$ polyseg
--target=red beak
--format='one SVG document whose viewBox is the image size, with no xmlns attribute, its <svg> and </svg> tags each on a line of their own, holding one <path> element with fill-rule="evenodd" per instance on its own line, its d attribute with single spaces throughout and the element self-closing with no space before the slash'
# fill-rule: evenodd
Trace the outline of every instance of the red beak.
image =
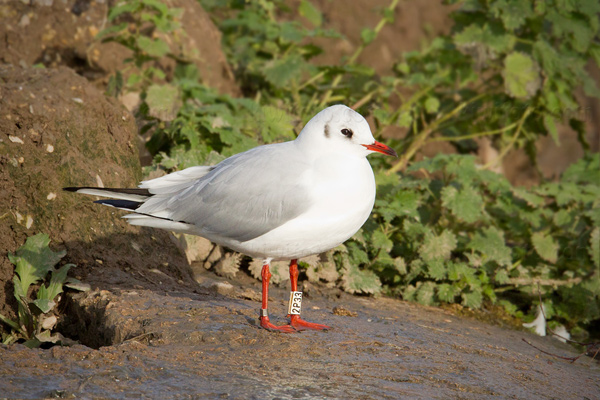
<svg viewBox="0 0 600 400">
<path fill-rule="evenodd" d="M 373 144 L 369 145 L 362 145 L 365 147 L 369 150 L 376 152 L 379 152 L 388 155 L 396 157 L 398 157 L 398 156 L 395 150 L 384 144 L 376 141 Z"/>
</svg>

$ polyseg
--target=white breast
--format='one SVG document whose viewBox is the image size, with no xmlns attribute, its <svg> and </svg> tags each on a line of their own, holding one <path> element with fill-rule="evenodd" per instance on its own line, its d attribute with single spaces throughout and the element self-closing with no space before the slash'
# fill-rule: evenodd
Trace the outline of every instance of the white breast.
<svg viewBox="0 0 600 400">
<path fill-rule="evenodd" d="M 375 183 L 372 170 L 366 158 L 346 157 L 347 156 L 331 157 L 316 160 L 310 176 L 303 177 L 308 180 L 313 205 L 306 212 L 271 231 L 259 237 L 243 243 L 232 243 L 226 244 L 235 250 L 255 257 L 279 259 L 294 259 L 326 251 L 344 242 L 357 232 L 367 219 L 373 207 L 375 196 Z"/>
</svg>

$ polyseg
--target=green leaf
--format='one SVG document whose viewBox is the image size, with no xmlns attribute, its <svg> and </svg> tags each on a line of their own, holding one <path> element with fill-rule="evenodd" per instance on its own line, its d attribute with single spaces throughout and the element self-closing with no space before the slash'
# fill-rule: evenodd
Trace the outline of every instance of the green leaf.
<svg viewBox="0 0 600 400">
<path fill-rule="evenodd" d="M 362 248 L 359 244 L 354 241 L 348 241 L 345 245 L 348 253 L 349 261 L 357 265 L 363 264 L 367 264 L 370 260 L 369 256 Z"/>
<path fill-rule="evenodd" d="M 391 223 L 394 218 L 399 217 L 417 217 L 421 198 L 420 194 L 415 191 L 407 190 L 397 192 L 392 198 L 381 198 L 376 200 L 376 207 L 375 212 L 383 217 L 386 222 Z M 380 193 L 379 188 L 377 193 Z"/>
<path fill-rule="evenodd" d="M 508 272 L 504 269 L 500 269 L 498 270 L 497 270 L 494 276 L 495 281 L 500 285 L 507 284 L 505 283 L 509 282 L 509 277 Z"/>
<path fill-rule="evenodd" d="M 435 97 L 428 97 L 424 103 L 427 113 L 433 114 L 437 112 L 439 109 L 440 104 L 439 100 Z"/>
<path fill-rule="evenodd" d="M 516 30 L 525 24 L 526 19 L 533 16 L 532 2 L 517 0 L 497 0 L 491 4 L 490 10 L 495 16 L 500 18 L 507 30 Z"/>
<path fill-rule="evenodd" d="M 315 27 L 320 27 L 322 24 L 322 14 L 310 1 L 306 0 L 301 0 L 298 10 L 299 14 L 309 20 L 310 23 Z"/>
<path fill-rule="evenodd" d="M 38 348 L 41 346 L 42 342 L 36 338 L 33 338 L 23 342 L 24 347 L 25 346 L 31 349 Z"/>
<path fill-rule="evenodd" d="M 580 186 L 572 182 L 565 182 L 560 184 L 560 190 L 556 196 L 556 201 L 557 205 L 561 206 L 565 206 L 572 202 L 577 202 L 582 200 L 582 194 Z"/>
<path fill-rule="evenodd" d="M 18 323 L 8 318 L 1 314 L 0 315 L 0 322 L 2 322 L 13 328 L 11 329 L 17 332 L 23 333 L 20 326 L 19 327 Z"/>
<path fill-rule="evenodd" d="M 84 283 L 75 278 L 69 277 L 68 277 L 65 283 L 65 286 L 71 289 L 81 291 L 87 291 L 91 290 L 91 288 L 90 284 Z"/>
<path fill-rule="evenodd" d="M 594 45 L 593 44 L 589 51 L 596 64 L 597 67 L 600 68 L 600 46 Z"/>
<path fill-rule="evenodd" d="M 265 64 L 264 73 L 265 79 L 276 87 L 283 87 L 288 84 L 290 80 L 299 78 L 305 66 L 305 63 L 300 56 L 296 55 L 270 61 Z"/>
<path fill-rule="evenodd" d="M 137 39 L 137 44 L 139 48 L 150 56 L 158 58 L 162 57 L 169 53 L 170 49 L 167 43 L 161 39 L 152 39 L 148 37 L 144 36 L 139 36 Z"/>
<path fill-rule="evenodd" d="M 177 115 L 180 103 L 179 102 L 179 91 L 177 87 L 169 84 L 160 85 L 156 84 L 149 86 L 145 101 L 148 106 L 150 115 L 163 121 L 173 121 Z"/>
<path fill-rule="evenodd" d="M 389 24 L 393 24 L 395 20 L 394 12 L 393 10 L 389 8 L 385 8 L 383 11 L 383 16 L 385 21 Z"/>
<path fill-rule="evenodd" d="M 361 270 L 354 263 L 346 262 L 344 268 L 342 278 L 342 286 L 344 290 L 350 293 L 362 293 L 373 294 L 379 292 L 381 289 L 381 282 L 375 273 L 369 270 Z"/>
<path fill-rule="evenodd" d="M 54 301 L 44 298 L 40 299 L 33 300 L 33 304 L 44 314 L 49 312 L 57 305 Z"/>
<path fill-rule="evenodd" d="M 433 234 L 427 234 L 423 243 L 419 249 L 419 255 L 426 262 L 434 260 L 445 260 L 449 259 L 452 251 L 456 248 L 457 242 L 456 236 L 450 230 L 444 230 L 438 237 Z"/>
<path fill-rule="evenodd" d="M 380 229 L 376 229 L 372 234 L 371 238 L 372 246 L 376 249 L 381 249 L 386 252 L 390 252 L 394 244 L 392 240 Z"/>
<path fill-rule="evenodd" d="M 449 303 L 454 303 L 456 298 L 460 293 L 460 289 L 453 285 L 447 283 L 443 283 L 436 286 L 438 287 L 436 289 L 438 300 Z"/>
<path fill-rule="evenodd" d="M 335 282 L 340 276 L 337 270 L 335 263 L 330 261 L 325 262 L 320 262 L 315 265 L 310 264 L 306 270 L 306 273 L 309 281 L 313 282 L 317 282 L 321 280 L 328 282 Z"/>
<path fill-rule="evenodd" d="M 573 18 L 572 24 L 570 28 L 572 33 L 572 37 L 571 42 L 576 51 L 582 52 L 586 52 L 590 44 L 594 38 L 595 31 L 590 28 L 585 20 L 577 18 Z"/>
<path fill-rule="evenodd" d="M 285 110 L 271 106 L 261 106 L 263 117 L 258 125 L 261 126 L 261 133 L 263 138 L 266 143 L 272 142 L 283 139 L 292 139 L 295 137 L 293 129 L 294 128 L 293 121 L 293 117 L 286 112 Z"/>
<path fill-rule="evenodd" d="M 554 215 L 553 219 L 553 223 L 558 226 L 561 227 L 565 227 L 573 223 L 574 217 L 574 215 L 569 211 L 565 209 L 559 209 Z"/>
<path fill-rule="evenodd" d="M 525 201 L 530 206 L 535 208 L 540 207 L 545 203 L 544 198 L 533 193 L 525 188 L 518 187 L 520 188 L 513 188 L 512 192 L 516 197 L 521 199 Z"/>
<path fill-rule="evenodd" d="M 443 280 L 446 276 L 447 271 L 443 260 L 438 258 L 438 259 L 431 260 L 426 263 L 427 265 L 428 276 L 438 281 Z"/>
<path fill-rule="evenodd" d="M 416 299 L 420 304 L 427 305 L 432 305 L 436 302 L 434 301 L 435 297 L 435 283 L 427 281 L 429 282 L 423 282 L 417 286 Z"/>
<path fill-rule="evenodd" d="M 484 229 L 480 232 L 477 232 L 474 237 L 468 245 L 469 248 L 479 252 L 483 255 L 485 261 L 494 261 L 500 265 L 508 266 L 512 264 L 511 249 L 505 246 L 504 233 L 495 227 L 489 227 Z"/>
<path fill-rule="evenodd" d="M 590 239 L 590 246 L 588 249 L 591 258 L 594 264 L 598 268 L 600 268 L 600 228 L 596 227 L 592 232 Z M 596 276 L 597 280 L 600 276 Z"/>
<path fill-rule="evenodd" d="M 396 257 L 394 260 L 394 266 L 397 272 L 401 275 L 405 275 L 407 272 L 407 267 L 404 258 L 400 257 Z"/>
<path fill-rule="evenodd" d="M 130 13 L 136 10 L 140 5 L 140 1 L 135 1 L 124 2 L 120 3 L 114 7 L 110 8 L 108 15 L 108 21 L 112 21 L 118 17 L 124 14 Z"/>
<path fill-rule="evenodd" d="M 361 38 L 364 45 L 367 45 L 371 43 L 375 39 L 377 35 L 375 31 L 369 28 L 364 28 L 361 32 Z"/>
<path fill-rule="evenodd" d="M 567 168 L 562 177 L 562 181 L 568 182 L 587 183 L 593 183 L 597 184 L 600 180 L 600 153 L 595 153 L 580 159 L 578 161 Z"/>
<path fill-rule="evenodd" d="M 531 237 L 532 243 L 536 251 L 541 258 L 551 263 L 556 263 L 558 256 L 558 252 L 559 246 L 554 240 L 552 236 L 542 232 L 535 232 Z"/>
<path fill-rule="evenodd" d="M 418 217 L 418 208 L 421 203 L 421 196 L 418 192 L 406 190 L 398 193 L 394 196 L 393 204 L 397 212 L 397 216 Z"/>
<path fill-rule="evenodd" d="M 406 301 L 414 301 L 416 292 L 416 289 L 414 285 L 407 285 L 402 292 L 402 299 Z"/>
<path fill-rule="evenodd" d="M 469 285 L 473 285 L 480 284 L 477 279 L 475 273 L 475 269 L 463 262 L 455 262 L 449 261 L 447 265 L 448 269 L 448 278 L 452 281 L 460 281 L 465 283 Z"/>
<path fill-rule="evenodd" d="M 503 33 L 504 31 L 500 29 L 492 29 L 488 23 L 482 26 L 475 24 L 470 24 L 463 30 L 453 36 L 453 40 L 459 49 L 465 50 L 469 53 L 476 51 L 485 54 L 491 58 L 496 56 L 496 54 L 506 52 L 512 49 L 515 43 L 515 37 L 509 34 Z"/>
<path fill-rule="evenodd" d="M 397 123 L 399 127 L 403 127 L 407 128 L 411 126 L 413 121 L 412 114 L 408 111 L 403 111 L 399 116 Z"/>
<path fill-rule="evenodd" d="M 66 251 L 54 252 L 49 248 L 50 240 L 48 234 L 39 234 L 27 238 L 26 243 L 17 250 L 15 254 L 8 254 L 9 260 L 16 265 L 15 272 L 18 277 L 19 293 L 26 297 L 30 285 L 44 278 L 65 255 Z"/>
<path fill-rule="evenodd" d="M 562 67 L 564 67 L 563 62 L 560 58 L 555 48 L 550 45 L 546 40 L 541 39 L 536 41 L 533 47 L 534 55 L 536 56 L 537 60 L 541 61 L 541 65 L 543 66 L 543 72 L 547 75 L 552 76 L 560 72 Z M 558 112 L 558 109 L 551 109 L 552 112 Z"/>
<path fill-rule="evenodd" d="M 76 266 L 73 264 L 66 264 L 59 269 L 53 272 L 48 286 L 42 285 L 39 290 L 37 294 L 37 298 L 40 299 L 54 300 L 58 294 L 63 293 L 63 286 L 67 279 L 67 274 L 70 268 Z"/>
<path fill-rule="evenodd" d="M 409 64 L 405 62 L 402 62 L 395 65 L 395 70 L 400 73 L 404 75 L 406 75 L 410 73 L 410 68 Z M 600 52 L 599 50 L 599 54 L 600 56 Z"/>
<path fill-rule="evenodd" d="M 483 215 L 482 213 L 484 205 L 481 195 L 471 186 L 467 186 L 459 191 L 454 186 L 447 186 L 441 191 L 442 199 L 442 205 L 447 208 L 460 220 L 470 223 L 480 220 Z"/>
<path fill-rule="evenodd" d="M 129 24 L 125 22 L 124 23 L 113 25 L 104 29 L 97 34 L 94 38 L 94 40 L 99 40 L 97 41 L 104 39 L 108 36 L 112 36 L 114 34 L 120 33 L 128 28 Z M 111 39 L 106 39 L 109 40 Z"/>
<path fill-rule="evenodd" d="M 462 304 L 467 307 L 475 309 L 479 308 L 482 304 L 483 298 L 481 291 L 472 291 L 470 292 L 464 292 L 461 294 L 462 300 Z"/>
<path fill-rule="evenodd" d="M 280 25 L 280 30 L 279 39 L 288 42 L 294 42 L 296 43 L 301 41 L 304 36 L 302 28 L 297 23 L 291 22 L 282 22 Z M 273 48 L 273 52 L 276 53 L 278 52 L 277 48 L 274 44 Z"/>
<path fill-rule="evenodd" d="M 544 117 L 544 124 L 547 130 L 552 138 L 554 142 L 557 146 L 560 146 L 560 142 L 557 129 L 555 123 L 555 118 L 549 114 L 545 114 Z"/>
<path fill-rule="evenodd" d="M 511 52 L 505 59 L 503 73 L 506 93 L 512 97 L 520 99 L 528 99 L 535 95 L 541 86 L 541 81 L 539 73 L 539 68 L 537 64 L 529 55 L 518 52 Z"/>
<path fill-rule="evenodd" d="M 168 14 L 169 10 L 169 9 L 166 4 L 159 0 L 141 0 L 141 1 L 144 5 L 154 9 L 160 13 L 160 14 L 164 15 Z M 138 2 L 137 0 L 134 2 Z"/>
</svg>

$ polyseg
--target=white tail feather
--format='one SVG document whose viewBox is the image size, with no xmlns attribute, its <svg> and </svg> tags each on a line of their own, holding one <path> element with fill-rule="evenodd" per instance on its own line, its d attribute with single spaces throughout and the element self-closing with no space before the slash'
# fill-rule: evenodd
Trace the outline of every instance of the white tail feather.
<svg viewBox="0 0 600 400">
<path fill-rule="evenodd" d="M 126 200 L 142 202 L 146 200 L 148 196 L 116 192 L 104 190 L 100 188 L 85 188 L 75 191 L 79 193 L 96 196 L 112 198 L 113 199 Z"/>
<path fill-rule="evenodd" d="M 129 214 L 123 217 L 127 219 L 129 224 L 133 225 L 151 227 L 169 230 L 182 233 L 193 233 L 195 226 L 181 222 L 172 221 L 139 214 Z"/>
<path fill-rule="evenodd" d="M 183 189 L 193 182 L 209 173 L 213 167 L 209 166 L 195 166 L 197 167 L 192 167 L 157 178 L 150 180 L 142 181 L 138 187 L 148 189 L 153 194 L 161 194 L 177 192 Z"/>
</svg>

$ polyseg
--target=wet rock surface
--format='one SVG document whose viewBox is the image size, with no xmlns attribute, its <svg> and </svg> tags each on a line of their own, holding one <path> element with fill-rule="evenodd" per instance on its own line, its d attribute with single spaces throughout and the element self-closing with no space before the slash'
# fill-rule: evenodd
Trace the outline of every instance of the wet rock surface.
<svg viewBox="0 0 600 400">
<path fill-rule="evenodd" d="M 194 290 L 139 289 L 107 287 L 71 297 L 70 320 L 62 320 L 63 326 L 76 327 L 73 331 L 85 345 L 30 350 L 20 345 L 0 348 L 0 393 L 10 398 L 129 398 L 336 399 L 395 399 L 399 398 L 444 399 L 518 398 L 523 399 L 595 399 L 600 391 L 600 368 L 597 362 L 585 357 L 573 364 L 545 355 L 522 341 L 524 337 L 538 347 L 560 355 L 576 355 L 571 347 L 552 339 L 490 325 L 443 311 L 386 298 L 362 298 L 315 286 L 305 300 L 303 315 L 307 320 L 328 324 L 332 329 L 326 332 L 305 331 L 294 334 L 269 333 L 257 326 L 259 303 L 246 298 L 260 292 L 260 284 L 244 275 L 230 281 L 234 290 L 228 295 L 217 294 L 215 283 L 224 281 L 207 271 L 199 279 L 203 283 Z M 271 315 L 276 323 L 285 323 L 287 288 L 272 287 Z M 335 315 L 334 307 L 342 307 L 357 316 Z"/>
</svg>

